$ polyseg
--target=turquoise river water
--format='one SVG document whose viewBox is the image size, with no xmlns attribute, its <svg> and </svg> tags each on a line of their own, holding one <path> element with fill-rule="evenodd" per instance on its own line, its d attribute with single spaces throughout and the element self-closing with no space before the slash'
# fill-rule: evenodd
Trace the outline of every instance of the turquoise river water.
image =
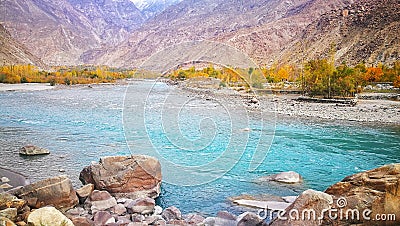
<svg viewBox="0 0 400 226">
<path fill-rule="evenodd" d="M 202 178 L 203 174 L 213 174 L 207 170 L 206 163 L 220 156 L 229 145 L 230 140 L 235 139 L 233 144 L 244 145 L 244 150 L 233 166 L 208 183 L 199 183 L 189 174 L 174 170 L 163 170 L 164 178 L 179 178 L 183 183 L 163 183 L 161 196 L 157 201 L 164 207 L 174 205 L 180 208 L 184 213 L 197 212 L 207 215 L 223 210 L 239 213 L 245 210 L 231 204 L 227 198 L 244 194 L 269 194 L 281 196 L 296 195 L 307 189 L 325 190 L 328 186 L 341 180 L 348 175 L 390 163 L 400 162 L 400 128 L 394 126 L 336 121 L 329 121 L 292 118 L 276 118 L 275 135 L 269 151 L 265 158 L 261 159 L 259 167 L 254 170 L 248 170 L 256 140 L 264 135 L 255 115 L 243 116 L 251 129 L 248 136 L 235 135 L 236 128 L 230 120 L 242 117 L 240 110 L 226 115 L 227 108 L 222 107 L 216 102 L 198 99 L 190 102 L 186 107 L 180 108 L 181 100 L 178 92 L 171 96 L 167 102 L 164 98 L 173 88 L 161 83 L 137 81 L 128 90 L 129 99 L 142 103 L 147 99 L 145 110 L 140 104 L 129 103 L 129 112 L 131 120 L 124 120 L 124 98 L 127 86 L 112 85 L 96 86 L 90 88 L 82 86 L 46 91 L 24 92 L 0 92 L 0 165 L 28 175 L 34 181 L 66 173 L 73 181 L 75 188 L 81 185 L 78 178 L 82 168 L 103 156 L 124 155 L 139 153 L 146 153 L 145 139 L 150 140 L 153 147 L 159 150 L 159 154 L 172 162 L 188 166 L 198 166 L 195 178 Z M 289 170 L 299 172 L 304 178 L 304 183 L 300 185 L 281 185 L 274 183 L 256 183 L 257 178 L 274 173 Z M 50 149 L 51 155 L 29 158 L 19 156 L 18 148 L 27 144 L 33 144 Z M 179 111 L 178 120 L 174 110 L 161 115 L 156 106 L 158 100 L 174 109 L 174 103 Z M 149 86 L 153 87 L 153 95 L 149 99 L 147 93 Z M 169 122 L 179 121 L 179 129 Z M 129 148 L 126 141 L 134 143 Z M 60 174 L 60 168 L 66 171 Z"/>
</svg>

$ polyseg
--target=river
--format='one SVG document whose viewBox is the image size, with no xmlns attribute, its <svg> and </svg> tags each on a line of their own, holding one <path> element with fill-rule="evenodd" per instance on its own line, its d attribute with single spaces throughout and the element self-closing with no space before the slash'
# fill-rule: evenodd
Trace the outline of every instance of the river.
<svg viewBox="0 0 400 226">
<path fill-rule="evenodd" d="M 32 182 L 61 174 L 67 174 L 72 180 L 75 187 L 80 187 L 79 172 L 93 161 L 97 161 L 103 156 L 155 153 L 160 156 L 168 163 L 181 166 L 190 171 L 171 169 L 175 166 L 163 167 L 164 182 L 158 203 L 164 207 L 175 205 L 185 213 L 194 212 L 210 215 L 222 210 L 238 213 L 245 210 L 231 204 L 228 197 L 246 194 L 270 194 L 279 196 L 296 195 L 307 189 L 325 190 L 328 186 L 342 180 L 345 176 L 391 163 L 400 162 L 400 128 L 395 126 L 338 121 L 329 121 L 294 118 L 275 118 L 267 123 L 261 124 L 259 114 L 245 111 L 242 107 L 228 107 L 219 101 L 194 98 L 182 91 L 176 91 L 174 87 L 152 81 L 135 81 L 130 86 L 118 85 L 81 86 L 43 91 L 23 92 L 0 92 L 0 166 L 28 175 Z M 282 185 L 274 183 L 255 183 L 259 177 L 283 171 L 292 170 L 300 173 L 305 181 L 300 185 Z M 28 144 L 33 144 L 49 149 L 52 154 L 45 156 L 23 157 L 18 154 L 18 148 Z M 262 158 L 257 158 L 256 167 L 251 168 L 257 148 L 262 151 Z M 220 171 L 214 169 L 212 165 L 207 165 L 215 160 L 217 167 L 222 167 Z"/>
</svg>

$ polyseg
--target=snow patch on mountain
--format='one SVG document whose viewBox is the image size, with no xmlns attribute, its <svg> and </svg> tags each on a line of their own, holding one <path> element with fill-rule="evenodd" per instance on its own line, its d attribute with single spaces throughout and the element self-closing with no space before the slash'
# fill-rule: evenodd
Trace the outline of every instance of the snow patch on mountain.
<svg viewBox="0 0 400 226">
<path fill-rule="evenodd" d="M 156 9 L 154 8 L 160 9 L 160 7 L 164 9 L 171 5 L 178 3 L 183 0 L 131 0 L 136 6 L 139 10 L 143 11 L 147 11 L 151 9 Z"/>
</svg>

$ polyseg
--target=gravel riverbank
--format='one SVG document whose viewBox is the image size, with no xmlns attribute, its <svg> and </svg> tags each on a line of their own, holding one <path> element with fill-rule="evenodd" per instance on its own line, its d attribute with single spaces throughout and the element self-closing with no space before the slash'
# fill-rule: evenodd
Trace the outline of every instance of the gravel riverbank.
<svg viewBox="0 0 400 226">
<path fill-rule="evenodd" d="M 204 89 L 188 87 L 180 85 L 179 86 L 182 90 L 190 92 L 195 95 L 214 98 L 218 100 L 224 100 L 229 99 L 230 104 L 243 104 L 248 105 L 251 109 L 265 111 L 270 113 L 275 112 L 277 116 L 315 118 L 331 120 L 338 120 L 362 122 L 380 123 L 400 125 L 400 101 L 386 100 L 377 100 L 359 99 L 356 106 L 343 105 L 332 103 L 316 103 L 300 101 L 296 100 L 300 95 L 279 94 L 277 95 L 272 94 L 262 95 L 252 95 L 245 93 L 227 89 Z M 257 104 L 251 103 L 255 97 L 258 102 Z"/>
</svg>

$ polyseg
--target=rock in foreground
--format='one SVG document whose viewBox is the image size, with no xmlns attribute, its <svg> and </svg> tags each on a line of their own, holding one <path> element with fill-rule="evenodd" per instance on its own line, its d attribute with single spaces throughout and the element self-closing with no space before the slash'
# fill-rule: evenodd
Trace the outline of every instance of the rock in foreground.
<svg viewBox="0 0 400 226">
<path fill-rule="evenodd" d="M 27 201 L 29 206 L 33 208 L 40 208 L 49 205 L 51 205 L 62 211 L 68 210 L 78 204 L 78 198 L 72 186 L 71 180 L 65 176 L 58 176 L 60 177 L 55 177 L 44 180 L 12 190 L 11 193 L 16 196 Z"/>
<path fill-rule="evenodd" d="M 59 211 L 56 208 L 52 207 L 43 207 L 32 212 L 29 216 L 27 220 L 28 224 L 35 226 L 51 225 L 58 226 L 56 225 L 69 226 L 74 226 L 74 225 L 70 219 L 69 219 L 65 216 Z"/>
<path fill-rule="evenodd" d="M 105 190 L 109 192 L 114 196 L 118 198 L 123 197 L 134 199 L 147 197 L 154 198 L 158 197 L 160 193 L 161 179 L 161 166 L 159 161 L 153 157 L 138 155 L 133 156 L 123 156 L 107 157 L 101 158 L 99 163 L 95 163 L 89 166 L 84 168 L 80 174 L 80 180 L 85 184 L 91 183 L 95 185 L 95 189 L 100 190 Z"/>
<path fill-rule="evenodd" d="M 333 204 L 333 200 L 331 196 L 325 193 L 317 191 L 311 190 L 306 190 L 296 199 L 294 203 L 289 206 L 281 216 L 280 218 L 276 218 L 271 224 L 271 226 L 311 226 L 320 225 L 320 221 L 319 217 L 321 217 L 320 213 L 324 213 L 324 210 L 329 210 Z M 308 211 L 315 211 L 315 215 L 310 212 Z M 296 213 L 300 213 L 297 217 Z M 301 217 L 305 215 L 307 217 Z"/>
<path fill-rule="evenodd" d="M 335 208 L 346 212 L 350 210 L 357 210 L 360 214 L 360 219 L 350 221 L 346 219 L 338 221 L 337 225 L 359 224 L 360 225 L 377 225 L 374 218 L 378 215 L 381 216 L 385 215 L 387 219 L 395 216 L 395 219 L 387 220 L 384 222 L 379 222 L 388 225 L 400 225 L 400 164 L 391 164 L 372 170 L 360 173 L 347 177 L 340 182 L 333 185 L 324 192 L 328 193 L 334 197 Z M 361 216 L 365 210 L 372 212 L 366 217 L 371 219 L 369 220 Z"/>
<path fill-rule="evenodd" d="M 32 145 L 28 145 L 23 147 L 19 150 L 19 154 L 21 155 L 28 156 L 41 155 L 45 155 L 50 154 L 50 151 L 46 149 L 42 148 Z"/>
</svg>

